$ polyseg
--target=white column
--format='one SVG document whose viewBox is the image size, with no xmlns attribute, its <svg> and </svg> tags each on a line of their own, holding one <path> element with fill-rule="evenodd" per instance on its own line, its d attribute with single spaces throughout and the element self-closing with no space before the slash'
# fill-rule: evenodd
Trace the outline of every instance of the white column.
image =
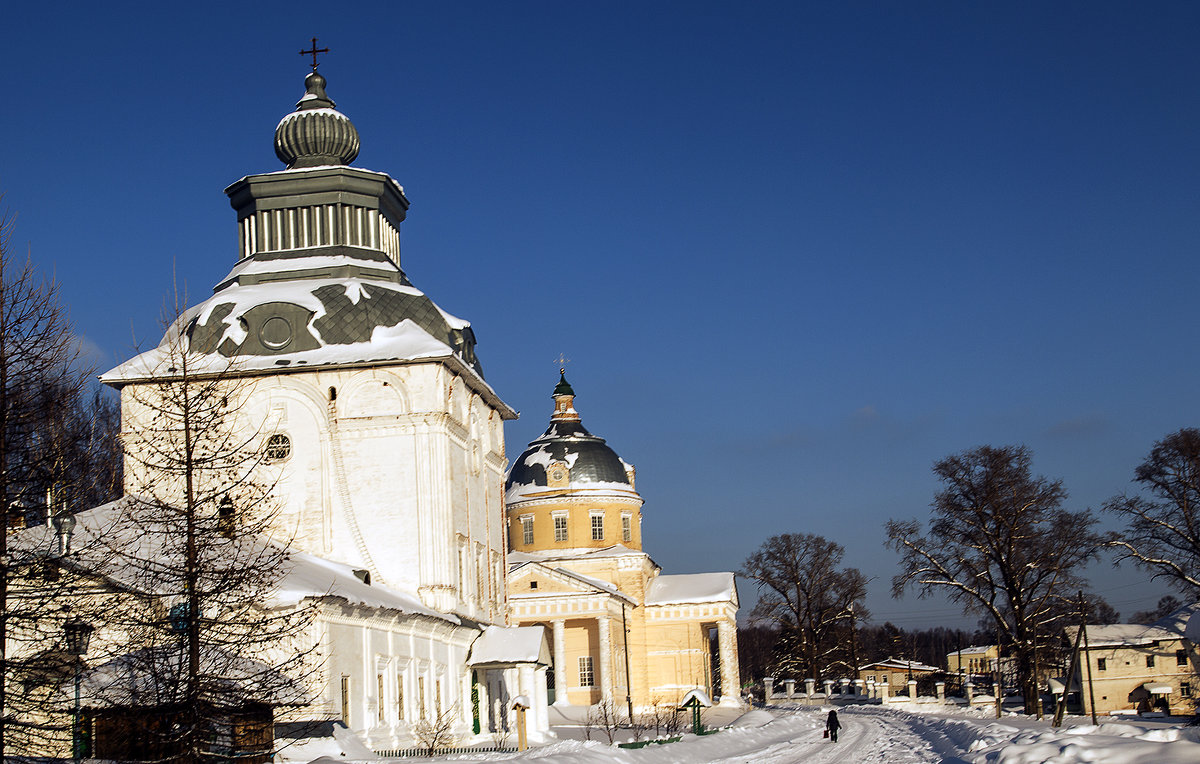
<svg viewBox="0 0 1200 764">
<path fill-rule="evenodd" d="M 535 694 L 537 730 L 543 733 L 549 731 L 548 711 L 546 677 L 546 667 L 536 669 L 534 677 L 535 681 Z"/>
<path fill-rule="evenodd" d="M 555 619 L 552 623 L 553 637 L 553 646 L 556 698 L 554 702 L 554 706 L 564 706 L 569 705 L 568 693 L 565 642 L 565 621 Z"/>
<path fill-rule="evenodd" d="M 598 618 L 599 632 L 600 676 L 601 700 L 611 702 L 613 698 L 612 667 L 612 649 L 610 623 L 607 614 Z"/>
<path fill-rule="evenodd" d="M 720 667 L 720 689 L 722 697 L 719 706 L 740 706 L 740 675 L 735 644 L 735 630 L 734 625 L 726 621 L 721 621 L 717 623 Z"/>
<path fill-rule="evenodd" d="M 533 708 L 536 701 L 536 689 L 534 680 L 535 676 L 535 664 L 523 663 L 518 667 L 519 683 L 518 693 L 525 696 L 529 702 L 530 708 Z"/>
<path fill-rule="evenodd" d="M 481 733 L 485 734 L 492 731 L 491 694 L 490 691 L 489 670 L 485 669 L 478 670 L 479 681 L 476 686 L 479 698 L 479 706 Z"/>
</svg>

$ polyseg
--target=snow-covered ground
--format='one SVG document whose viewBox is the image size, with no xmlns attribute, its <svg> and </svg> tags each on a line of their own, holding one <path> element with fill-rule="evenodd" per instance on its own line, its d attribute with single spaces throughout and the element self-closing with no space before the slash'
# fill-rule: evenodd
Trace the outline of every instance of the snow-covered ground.
<svg viewBox="0 0 1200 764">
<path fill-rule="evenodd" d="M 732 764 L 737 763 L 770 764 L 856 762 L 887 764 L 1135 764 L 1194 764 L 1200 761 L 1200 727 L 1188 727 L 1184 719 L 1105 721 L 1095 727 L 1085 718 L 1069 718 L 1063 729 L 1051 729 L 1049 722 L 1018 717 L 990 718 L 985 712 L 955 711 L 947 715 L 906 711 L 876 706 L 848 706 L 837 710 L 843 726 L 838 744 L 822 738 L 827 709 L 757 709 L 746 713 L 716 734 L 701 736 L 687 735 L 679 742 L 628 750 L 595 740 L 567 739 L 521 753 L 463 754 L 441 757 L 436 761 L 536 761 L 540 764 Z M 329 752 L 329 758 L 316 758 L 321 763 L 373 760 Z M 579 728 L 568 725 L 560 728 L 560 737 L 581 737 Z M 431 759 L 411 758 L 402 760 L 416 764 Z"/>
</svg>

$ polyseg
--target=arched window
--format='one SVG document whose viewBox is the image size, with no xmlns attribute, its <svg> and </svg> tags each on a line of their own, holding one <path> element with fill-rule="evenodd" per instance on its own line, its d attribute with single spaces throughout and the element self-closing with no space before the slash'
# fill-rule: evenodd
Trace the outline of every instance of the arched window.
<svg viewBox="0 0 1200 764">
<path fill-rule="evenodd" d="M 265 460 L 269 462 L 276 462 L 285 460 L 291 455 L 291 444 L 290 439 L 287 435 L 281 434 L 274 434 L 268 438 L 264 452 Z"/>
</svg>

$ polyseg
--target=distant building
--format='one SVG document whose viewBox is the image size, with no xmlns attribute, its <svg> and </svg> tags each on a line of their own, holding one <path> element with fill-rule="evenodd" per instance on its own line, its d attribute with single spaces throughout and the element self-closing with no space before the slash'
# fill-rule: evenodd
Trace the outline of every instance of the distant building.
<svg viewBox="0 0 1200 764">
<path fill-rule="evenodd" d="M 1200 651 L 1185 635 L 1188 621 L 1200 608 L 1199 602 L 1181 608 L 1151 625 L 1135 624 L 1087 625 L 1086 629 L 1087 649 L 1081 648 L 1083 659 L 1071 686 L 1082 688 L 1081 699 L 1085 713 L 1090 713 L 1093 696 L 1097 713 L 1162 711 L 1177 714 L 1194 713 L 1200 668 Z M 1073 645 L 1079 627 L 1067 628 L 1067 634 Z"/>
<path fill-rule="evenodd" d="M 574 392 L 563 376 L 553 391 L 555 406 L 548 430 L 513 461 L 506 486 L 509 549 L 508 600 L 513 626 L 543 625 L 552 638 L 554 705 L 589 705 L 605 701 L 642 708 L 660 704 L 678 704 L 689 690 L 700 688 L 726 705 L 740 705 L 736 618 L 738 602 L 733 572 L 661 575 L 659 566 L 642 550 L 641 499 L 635 488 L 635 472 L 604 441 L 585 430 L 573 406 Z"/>
<path fill-rule="evenodd" d="M 953 674 L 962 673 L 969 675 L 991 674 L 996 670 L 999 653 L 999 647 L 995 645 L 966 647 L 947 654 L 946 659 L 948 672 Z"/>
<path fill-rule="evenodd" d="M 968 677 L 973 677 L 977 685 L 982 679 L 986 685 L 990 686 L 997 671 L 1000 677 L 1001 686 L 1010 687 L 1017 685 L 1017 672 L 1016 659 L 1012 657 L 1002 657 L 1000 647 L 996 645 L 966 647 L 947 654 L 946 659 L 948 673 L 958 675 L 961 671 Z"/>
<path fill-rule="evenodd" d="M 939 672 L 940 668 L 905 659 L 890 658 L 871 663 L 859 668 L 857 678 L 868 683 L 887 684 L 889 692 L 893 695 L 902 690 L 906 690 L 909 678 L 919 680 Z"/>
</svg>

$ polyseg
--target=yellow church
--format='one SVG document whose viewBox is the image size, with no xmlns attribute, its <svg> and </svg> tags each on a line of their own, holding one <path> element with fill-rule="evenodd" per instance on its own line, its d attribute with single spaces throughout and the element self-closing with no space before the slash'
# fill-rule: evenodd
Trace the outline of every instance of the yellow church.
<svg viewBox="0 0 1200 764">
<path fill-rule="evenodd" d="M 632 710 L 679 703 L 689 690 L 702 689 L 722 705 L 740 705 L 736 621 L 738 602 L 733 572 L 666 575 L 644 550 L 641 528 L 642 500 L 635 487 L 635 468 L 621 459 L 603 440 L 587 431 L 574 407 L 574 392 L 563 374 L 553 392 L 554 408 L 548 429 L 511 464 L 505 491 L 509 553 L 508 592 L 511 624 L 518 626 L 542 625 L 551 639 L 553 669 L 547 674 L 554 706 L 606 703 Z"/>
</svg>

